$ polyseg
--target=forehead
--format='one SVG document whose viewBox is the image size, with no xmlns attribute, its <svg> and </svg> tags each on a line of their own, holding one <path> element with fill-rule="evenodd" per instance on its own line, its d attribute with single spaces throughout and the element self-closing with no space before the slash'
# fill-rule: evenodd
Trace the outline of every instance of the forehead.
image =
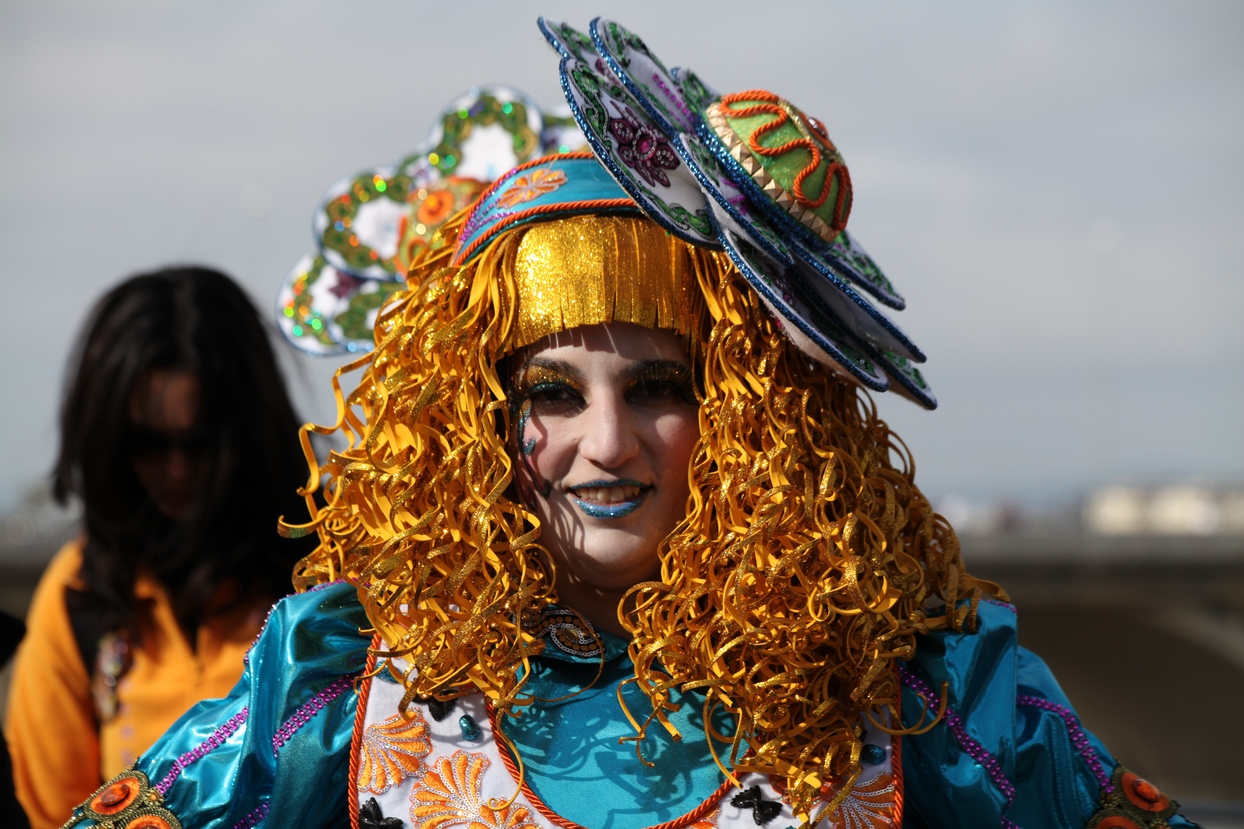
<svg viewBox="0 0 1244 829">
<path fill-rule="evenodd" d="M 188 429 L 193 426 L 197 418 L 200 399 L 200 384 L 197 374 L 187 371 L 159 369 L 152 369 L 139 376 L 131 392 L 129 400 L 129 414 L 131 422 L 153 428 L 174 431 Z"/>
<path fill-rule="evenodd" d="M 574 328 L 551 334 L 520 350 L 517 363 L 520 367 L 535 359 L 552 359 L 573 363 L 624 364 L 649 360 L 668 360 L 689 363 L 689 356 L 682 337 L 671 330 L 648 328 L 630 323 L 614 322 Z"/>
</svg>

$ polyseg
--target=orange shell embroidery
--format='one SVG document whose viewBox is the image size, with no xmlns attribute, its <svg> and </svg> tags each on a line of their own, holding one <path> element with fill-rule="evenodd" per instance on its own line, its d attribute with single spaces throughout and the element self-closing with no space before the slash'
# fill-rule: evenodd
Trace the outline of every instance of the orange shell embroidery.
<svg viewBox="0 0 1244 829">
<path fill-rule="evenodd" d="M 545 168 L 537 168 L 529 173 L 516 178 L 513 183 L 498 199 L 498 205 L 507 208 L 533 200 L 544 194 L 554 192 L 567 182 L 565 171 Z"/>
<path fill-rule="evenodd" d="M 867 782 L 855 785 L 831 816 L 828 825 L 836 829 L 888 829 L 894 825 L 894 799 L 895 789 L 892 775 L 882 773 Z"/>
<path fill-rule="evenodd" d="M 423 766 L 422 759 L 430 753 L 431 747 L 427 724 L 417 709 L 411 708 L 413 716 L 408 719 L 399 713 L 380 723 L 367 725 L 361 740 L 357 780 L 359 790 L 381 794 L 406 779 L 421 773 Z"/>
<path fill-rule="evenodd" d="M 448 827 L 465 825 L 469 829 L 542 829 L 532 819 L 528 808 L 512 804 L 495 809 L 490 803 L 500 806 L 503 801 L 483 802 L 482 776 L 490 761 L 482 754 L 470 754 L 459 750 L 450 758 L 442 758 L 428 768 L 411 795 L 411 823 L 423 829 L 444 829 Z"/>
</svg>

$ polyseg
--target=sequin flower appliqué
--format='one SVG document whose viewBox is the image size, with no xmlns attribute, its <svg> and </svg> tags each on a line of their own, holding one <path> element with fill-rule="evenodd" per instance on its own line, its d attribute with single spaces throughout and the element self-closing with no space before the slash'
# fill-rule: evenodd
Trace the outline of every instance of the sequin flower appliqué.
<svg viewBox="0 0 1244 829">
<path fill-rule="evenodd" d="M 565 171 L 545 168 L 536 168 L 529 173 L 516 178 L 505 193 L 500 196 L 498 203 L 501 207 L 508 208 L 536 199 L 542 195 L 556 191 L 567 182 Z"/>
<path fill-rule="evenodd" d="M 411 823 L 424 829 L 445 829 L 458 826 L 468 826 L 472 829 L 542 829 L 531 818 L 529 810 L 525 807 L 512 804 L 505 806 L 499 801 L 486 801 L 482 789 L 482 776 L 490 761 L 482 754 L 458 751 L 450 758 L 442 758 L 429 769 L 411 794 Z"/>
<path fill-rule="evenodd" d="M 407 718 L 399 714 L 379 723 L 369 724 L 362 735 L 358 773 L 358 787 L 360 791 L 383 793 L 406 779 L 423 773 L 423 759 L 432 750 L 427 725 L 417 709 L 412 708 L 413 717 Z"/>
<path fill-rule="evenodd" d="M 834 829 L 888 829 L 894 825 L 894 799 L 895 789 L 892 776 L 888 774 L 878 774 L 873 779 L 855 786 L 830 817 L 829 824 Z"/>
</svg>

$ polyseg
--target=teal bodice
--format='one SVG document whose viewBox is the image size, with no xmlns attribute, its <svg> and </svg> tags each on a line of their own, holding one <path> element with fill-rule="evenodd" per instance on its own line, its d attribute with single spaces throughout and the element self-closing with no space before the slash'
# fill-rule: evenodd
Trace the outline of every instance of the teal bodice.
<svg viewBox="0 0 1244 829">
<path fill-rule="evenodd" d="M 360 676 L 367 658 L 366 618 L 352 586 L 337 583 L 278 602 L 249 654 L 244 675 L 229 696 L 193 706 L 135 765 L 143 788 L 140 801 L 123 799 L 137 776 L 103 790 L 90 803 L 176 816 L 187 829 L 348 827 L 347 786 Z M 984 602 L 976 633 L 935 632 L 921 638 L 915 658 L 899 666 L 904 720 L 913 720 L 925 706 L 936 712 L 945 684 L 947 714 L 927 733 L 901 738 L 906 827 L 1087 827 L 1114 813 L 1132 815 L 1157 790 L 1128 776 L 1093 735 L 1084 730 L 1054 678 L 1039 658 L 1017 645 L 1014 608 L 998 602 Z M 516 742 L 526 764 L 529 783 L 550 808 L 589 827 L 626 829 L 658 823 L 684 812 L 713 792 L 723 779 L 707 752 L 694 691 L 671 719 L 686 739 L 675 744 L 661 728 L 652 728 L 643 749 L 655 768 L 636 777 L 633 745 L 619 746 L 615 737 L 634 734 L 616 704 L 616 687 L 633 672 L 620 640 L 605 635 L 605 670 L 596 686 L 565 701 L 538 704 L 517 719 L 503 718 L 502 728 Z M 597 658 L 568 655 L 552 645 L 534 662 L 530 688 L 545 700 L 581 691 L 594 675 Z M 410 815 L 364 817 L 365 827 L 409 827 Z M 634 713 L 650 710 L 632 684 L 626 697 Z M 1195 825 L 1152 808 L 1141 817 L 1166 817 L 1173 828 Z M 82 808 L 77 815 L 84 829 L 93 823 Z"/>
</svg>

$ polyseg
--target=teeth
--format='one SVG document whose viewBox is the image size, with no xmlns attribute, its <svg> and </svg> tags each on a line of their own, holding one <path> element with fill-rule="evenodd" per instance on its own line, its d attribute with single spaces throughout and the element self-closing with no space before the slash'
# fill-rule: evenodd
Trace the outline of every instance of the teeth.
<svg viewBox="0 0 1244 829">
<path fill-rule="evenodd" d="M 620 503 L 632 500 L 640 494 L 643 488 L 635 486 L 615 486 L 611 487 L 579 488 L 574 490 L 576 496 L 582 500 L 602 504 Z"/>
</svg>

